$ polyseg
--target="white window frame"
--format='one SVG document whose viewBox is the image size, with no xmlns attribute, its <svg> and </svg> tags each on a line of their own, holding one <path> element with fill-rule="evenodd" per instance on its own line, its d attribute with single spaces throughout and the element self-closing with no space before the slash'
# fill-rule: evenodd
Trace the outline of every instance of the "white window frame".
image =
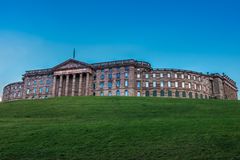
<svg viewBox="0 0 240 160">
<path fill-rule="evenodd" d="M 149 82 L 146 82 L 145 85 L 146 88 L 150 87 L 149 86 Z"/>
<path fill-rule="evenodd" d="M 171 85 L 171 81 L 168 81 L 168 87 L 171 88 L 172 86 Z"/>
</svg>

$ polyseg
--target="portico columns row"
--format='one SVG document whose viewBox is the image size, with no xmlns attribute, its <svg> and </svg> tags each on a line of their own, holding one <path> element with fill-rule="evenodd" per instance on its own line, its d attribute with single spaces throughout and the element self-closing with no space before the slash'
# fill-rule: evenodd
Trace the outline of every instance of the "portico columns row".
<svg viewBox="0 0 240 160">
<path fill-rule="evenodd" d="M 54 75 L 53 83 L 52 94 L 53 97 L 58 96 L 85 96 L 89 95 L 89 73 L 79 73 L 75 74 L 68 74 Z"/>
</svg>

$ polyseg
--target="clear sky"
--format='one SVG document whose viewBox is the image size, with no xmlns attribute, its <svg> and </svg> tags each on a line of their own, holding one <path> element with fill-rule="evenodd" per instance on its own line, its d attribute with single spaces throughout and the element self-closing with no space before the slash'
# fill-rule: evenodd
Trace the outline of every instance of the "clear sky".
<svg viewBox="0 0 240 160">
<path fill-rule="evenodd" d="M 240 84 L 240 0 L 87 0 L 87 1 L 75 0 L 1 0 L 0 9 L 0 95 L 4 86 L 8 83 L 21 80 L 21 76 L 26 70 L 53 67 L 55 65 L 71 57 L 73 48 L 77 50 L 77 59 L 89 63 L 112 60 L 133 58 L 150 62 L 154 68 L 174 68 L 185 69 L 203 72 L 224 72 Z"/>
</svg>

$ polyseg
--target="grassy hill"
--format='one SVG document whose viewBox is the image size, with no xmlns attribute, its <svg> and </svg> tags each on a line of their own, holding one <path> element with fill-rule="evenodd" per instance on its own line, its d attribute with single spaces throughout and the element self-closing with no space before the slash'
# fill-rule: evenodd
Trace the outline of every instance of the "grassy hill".
<svg viewBox="0 0 240 160">
<path fill-rule="evenodd" d="M 77 159 L 84 160 L 151 160 L 161 159 L 162 160 L 188 160 L 195 159 L 202 160 L 209 159 L 236 160 L 240 159 L 240 101 L 193 100 L 166 99 L 156 98 L 118 97 L 65 97 L 45 100 L 20 101 L 5 103 L 0 103 L 0 159 L 9 160 L 13 159 L 22 160 L 50 160 L 54 159 L 63 160 Z"/>
</svg>

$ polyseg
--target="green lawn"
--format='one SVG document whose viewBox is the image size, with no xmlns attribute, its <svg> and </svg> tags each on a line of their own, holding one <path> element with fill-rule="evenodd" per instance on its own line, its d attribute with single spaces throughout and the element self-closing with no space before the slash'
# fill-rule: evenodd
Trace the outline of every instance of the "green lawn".
<svg viewBox="0 0 240 160">
<path fill-rule="evenodd" d="M 206 159 L 211 160 L 240 160 L 240 101 L 195 100 L 166 99 L 156 98 L 120 97 L 65 97 L 45 100 L 20 101 L 5 103 L 0 103 L 0 160 L 10 160 L 14 159 L 19 160 L 69 160 L 73 159 L 80 160 L 131 160 L 189 160 L 193 159 L 204 160 Z"/>
</svg>

